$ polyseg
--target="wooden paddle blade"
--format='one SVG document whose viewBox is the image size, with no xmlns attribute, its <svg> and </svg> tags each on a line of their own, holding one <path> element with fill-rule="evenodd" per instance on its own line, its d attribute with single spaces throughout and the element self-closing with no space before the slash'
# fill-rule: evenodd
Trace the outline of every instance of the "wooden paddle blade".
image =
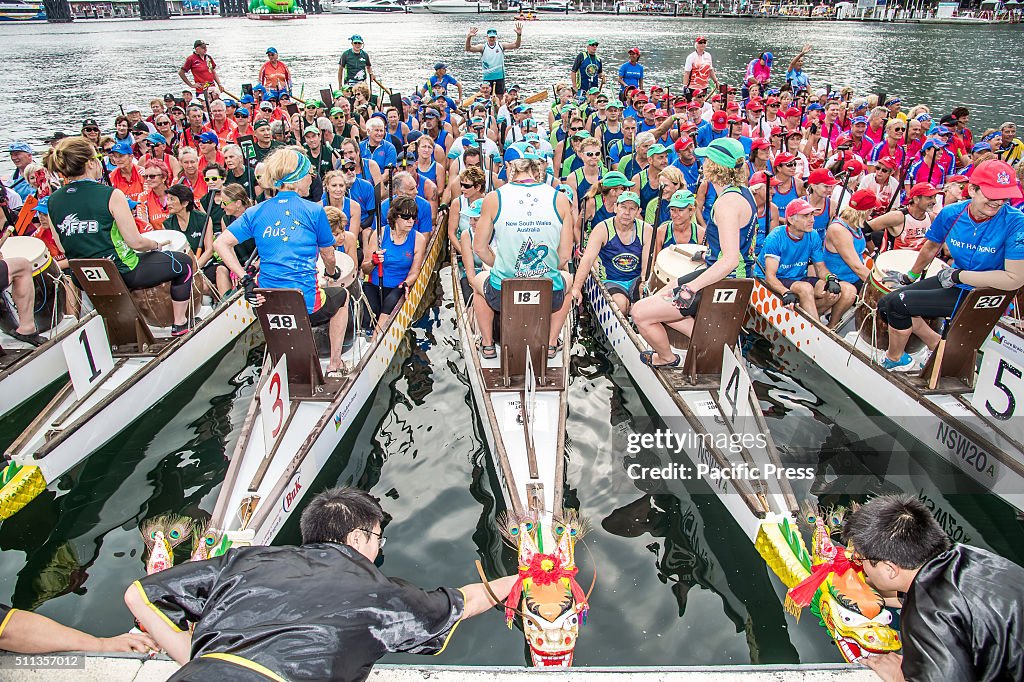
<svg viewBox="0 0 1024 682">
<path fill-rule="evenodd" d="M 543 90 L 545 91 L 540 91 L 524 99 L 524 103 L 533 104 L 547 99 L 549 95 L 548 90 Z"/>
</svg>

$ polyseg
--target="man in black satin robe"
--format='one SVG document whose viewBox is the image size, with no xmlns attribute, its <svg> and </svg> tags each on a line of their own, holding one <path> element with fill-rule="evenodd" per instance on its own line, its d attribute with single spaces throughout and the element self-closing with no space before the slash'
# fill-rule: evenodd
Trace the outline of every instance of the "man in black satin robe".
<svg viewBox="0 0 1024 682">
<path fill-rule="evenodd" d="M 870 657 L 864 662 L 887 682 L 988 682 L 1024 680 L 1024 568 L 1000 556 L 966 545 L 953 545 L 926 507 L 914 496 L 877 497 L 853 512 L 846 521 L 843 533 L 854 549 L 854 558 L 861 560 L 867 581 L 883 594 L 895 592 L 902 601 L 900 622 L 904 653 Z"/>
<path fill-rule="evenodd" d="M 339 488 L 322 492 L 304 510 L 301 520 L 303 544 L 297 547 L 253 547 L 232 549 L 222 556 L 206 561 L 185 563 L 147 577 L 129 587 L 124 599 L 141 624 L 177 662 L 184 664 L 170 680 L 214 680 L 218 682 L 282 680 L 364 681 L 377 659 L 390 652 L 440 654 L 459 622 L 489 609 L 494 604 L 482 584 L 424 591 L 404 581 L 384 576 L 373 564 L 385 539 L 380 533 L 384 514 L 376 500 L 362 490 Z M 496 597 L 504 600 L 517 578 L 513 575 L 490 583 Z M 189 623 L 197 624 L 190 636 Z"/>
</svg>

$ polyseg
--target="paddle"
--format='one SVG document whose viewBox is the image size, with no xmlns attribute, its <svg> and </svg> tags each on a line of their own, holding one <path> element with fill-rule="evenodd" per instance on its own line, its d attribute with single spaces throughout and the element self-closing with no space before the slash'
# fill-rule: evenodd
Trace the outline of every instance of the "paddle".
<svg viewBox="0 0 1024 682">
<path fill-rule="evenodd" d="M 524 99 L 524 102 L 530 104 L 534 104 L 538 102 L 546 100 L 548 96 L 548 93 L 545 89 L 544 91 L 540 91 Z"/>
<path fill-rule="evenodd" d="M 840 173 L 841 191 L 836 204 L 836 211 L 838 215 L 842 208 L 842 201 L 846 193 L 848 180 L 849 180 L 850 170 L 844 168 Z"/>
<path fill-rule="evenodd" d="M 663 195 L 659 190 L 659 193 L 653 225 L 652 224 L 653 233 L 650 240 L 647 258 L 645 268 L 641 274 L 644 285 L 648 293 L 650 293 L 649 284 L 654 255 L 655 245 L 655 240 L 657 236 L 657 230 L 662 208 L 664 204 L 664 199 Z M 670 225 L 669 229 L 672 229 Z"/>
</svg>

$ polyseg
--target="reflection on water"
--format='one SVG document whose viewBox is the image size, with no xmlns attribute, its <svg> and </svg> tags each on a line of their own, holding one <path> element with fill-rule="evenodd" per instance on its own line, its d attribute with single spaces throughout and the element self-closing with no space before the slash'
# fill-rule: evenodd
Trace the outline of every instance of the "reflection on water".
<svg viewBox="0 0 1024 682">
<path fill-rule="evenodd" d="M 701 481 L 668 493 L 621 487 L 623 458 L 600 456 L 616 432 L 631 428 L 631 420 L 654 415 L 584 313 L 571 372 L 565 501 L 591 519 L 593 530 L 579 546 L 580 582 L 587 587 L 596 566 L 597 585 L 576 652 L 576 665 L 678 665 L 817 662 L 841 660 L 812 617 L 795 622 L 782 610 L 782 590 L 724 506 Z M 125 586 L 144 572 L 139 521 L 168 511 L 204 517 L 211 510 L 263 356 L 258 334 L 251 334 L 206 369 L 207 380 L 187 383 L 131 429 L 61 480 L 61 493 L 47 493 L 0 527 L 0 598 L 104 635 L 122 631 L 132 624 L 121 600 Z M 334 485 L 359 485 L 379 496 L 388 516 L 384 571 L 429 587 L 477 582 L 473 561 L 480 559 L 490 577 L 514 572 L 515 557 L 502 543 L 494 521 L 503 503 L 472 400 L 458 343 L 446 269 L 441 272 L 426 316 L 409 331 L 384 379 L 310 492 Z M 1006 504 L 989 496 L 942 494 L 932 481 L 952 468 L 927 453 L 916 453 L 912 489 L 899 489 L 877 475 L 865 450 L 891 442 L 892 434 L 869 431 L 871 413 L 794 349 L 750 335 L 744 344 L 757 392 L 777 442 L 808 458 L 820 475 L 796 493 L 819 495 L 830 503 L 851 501 L 835 471 L 851 472 L 850 459 L 863 465 L 861 489 L 880 493 L 904 490 L 924 498 L 950 534 L 1024 563 L 1024 530 Z M 495 610 L 460 628 L 438 664 L 523 665 L 529 660 L 520 632 L 506 629 L 503 615 Z M 297 514 L 284 529 L 280 542 L 298 542 Z M 423 663 L 413 656 L 394 655 L 385 662 Z"/>
</svg>

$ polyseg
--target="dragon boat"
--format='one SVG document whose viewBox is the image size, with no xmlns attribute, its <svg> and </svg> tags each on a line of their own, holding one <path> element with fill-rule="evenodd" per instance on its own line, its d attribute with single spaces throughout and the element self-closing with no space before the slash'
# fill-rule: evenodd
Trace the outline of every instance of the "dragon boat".
<svg viewBox="0 0 1024 682">
<path fill-rule="evenodd" d="M 727 279 L 704 289 L 695 320 L 693 338 L 688 341 L 680 333 L 669 332 L 673 348 L 683 359 L 678 368 L 654 368 L 642 362 L 639 354 L 650 347 L 636 331 L 601 282 L 599 261 L 588 275 L 583 289 L 595 319 L 615 354 L 657 414 L 674 430 L 685 429 L 694 437 L 685 439 L 689 465 L 677 461 L 692 478 L 706 480 L 751 540 L 756 536 L 760 520 L 771 514 L 792 515 L 800 510 L 741 357 L 737 352 L 739 335 L 754 282 L 748 279 Z M 686 247 L 664 249 L 658 256 L 656 273 L 662 285 L 702 265 Z"/>
<path fill-rule="evenodd" d="M 433 230 L 418 277 L 388 323 L 370 339 L 357 330 L 343 357 L 350 372 L 343 378 L 325 378 L 324 372 L 329 354 L 328 343 L 318 343 L 309 324 L 303 297 L 299 290 L 258 290 L 267 301 L 255 309 L 267 343 L 267 354 L 260 375 L 257 391 L 251 402 L 212 515 L 211 527 L 225 536 L 231 545 L 269 545 L 300 504 L 313 482 L 376 389 L 398 351 L 408 329 L 417 320 L 446 240 L 445 230 Z M 359 320 L 361 309 L 357 308 L 350 319 Z M 447 218 L 442 212 L 439 225 Z"/>
<path fill-rule="evenodd" d="M 1022 336 L 1012 325 L 998 322 L 1013 298 L 1013 293 L 978 288 L 967 294 L 948 323 L 944 352 L 930 354 L 922 347 L 914 357 L 928 356 L 921 369 L 910 372 L 885 371 L 878 362 L 887 341 L 887 327 L 877 318 L 873 302 L 894 285 L 884 263 L 876 261 L 865 290 L 877 292 L 863 296 L 852 311 L 832 329 L 802 309 L 785 309 L 779 298 L 759 282 L 753 287 L 751 329 L 772 341 L 787 340 L 840 383 L 850 395 L 868 405 L 942 459 L 951 462 L 979 485 L 1020 510 L 1024 510 L 1024 382 L 1020 378 L 1024 370 L 1024 342 L 1019 342 L 1017 354 L 1007 350 Z M 976 370 L 979 349 L 985 352 L 980 371 Z"/>
<path fill-rule="evenodd" d="M 588 610 L 587 594 L 577 584 L 576 544 L 587 527 L 576 511 L 563 508 L 569 350 L 569 319 L 561 330 L 562 350 L 549 360 L 547 351 L 553 283 L 547 278 L 516 278 L 503 280 L 501 311 L 495 320 L 501 331 L 495 341 L 500 351 L 495 359 L 483 358 L 471 300 L 463 296 L 457 253 L 451 255 L 452 290 L 459 338 L 471 390 L 504 499 L 506 513 L 499 522 L 499 529 L 517 553 L 519 582 L 506 601 L 506 614 L 510 628 L 517 613 L 522 616 L 522 626 L 534 667 L 570 667 L 580 629 Z"/>
<path fill-rule="evenodd" d="M 168 284 L 139 292 L 129 292 L 112 262 L 104 259 L 71 260 L 70 267 L 96 310 L 77 331 L 59 342 L 71 379 L 42 410 L 7 450 L 7 465 L 0 475 L 0 520 L 12 516 L 58 478 L 124 430 L 190 376 L 199 371 L 245 331 L 255 319 L 240 290 L 214 305 L 203 305 L 198 281 L 194 285 L 190 314 L 200 320 L 185 336 L 170 336 L 171 311 Z"/>
<path fill-rule="evenodd" d="M 786 611 L 798 618 L 803 608 L 808 607 L 836 645 L 846 662 L 856 662 L 867 656 L 895 652 L 902 648 L 898 631 L 891 627 L 892 613 L 886 609 L 882 597 L 867 584 L 860 566 L 852 561 L 848 550 L 833 543 L 831 535 L 841 530 L 844 512 L 840 509 L 818 511 L 808 507 L 802 520 L 813 528 L 812 548 L 809 553 L 799 527 L 787 518 L 767 519 L 760 525 L 755 546 L 770 568 L 788 589 L 785 600 Z"/>
</svg>

